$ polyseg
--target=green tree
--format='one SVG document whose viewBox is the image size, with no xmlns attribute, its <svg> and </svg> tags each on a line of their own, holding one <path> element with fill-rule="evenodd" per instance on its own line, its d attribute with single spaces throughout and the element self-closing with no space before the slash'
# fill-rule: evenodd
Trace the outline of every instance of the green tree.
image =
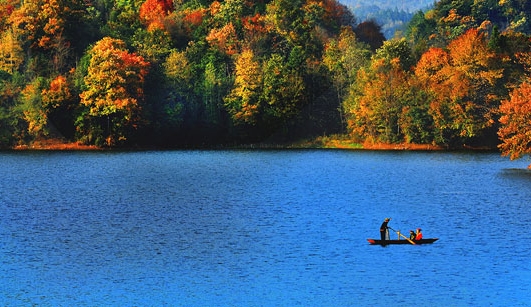
<svg viewBox="0 0 531 307">
<path fill-rule="evenodd" d="M 435 143 L 434 130 L 434 124 L 433 119 L 430 113 L 430 105 L 426 103 L 431 97 L 428 91 L 427 92 L 413 75 L 408 77 L 408 83 L 404 89 L 403 100 L 399 122 L 400 131 L 403 135 L 405 143 L 411 143 L 428 144 Z"/>
<path fill-rule="evenodd" d="M 358 41 L 351 27 L 344 27 L 338 38 L 330 40 L 325 49 L 322 62 L 327 68 L 333 83 L 336 95 L 336 108 L 340 113 L 340 117 L 344 122 L 344 112 L 342 102 L 346 99 L 349 92 L 349 88 L 353 86 L 356 81 L 356 75 L 359 69 L 367 66 L 370 62 L 371 53 L 368 46 Z M 342 122 L 343 127 L 346 124 Z"/>
<path fill-rule="evenodd" d="M 140 6 L 143 4 L 144 0 L 120 0 L 119 1 L 115 1 L 106 4 L 106 9 L 108 12 L 103 23 L 101 31 L 104 36 L 116 38 L 125 42 L 127 46 L 132 45 L 134 41 L 133 39 L 137 30 L 143 28 L 142 21 L 139 15 Z"/>
<path fill-rule="evenodd" d="M 303 4 L 303 0 L 297 0 L 293 1 L 287 0 L 272 0 L 267 6 L 267 10 L 266 21 L 273 31 L 279 35 L 291 45 L 301 45 L 308 40 L 306 36 L 310 33 L 310 29 L 304 18 L 304 13 L 301 9 Z"/>
<path fill-rule="evenodd" d="M 394 59 L 398 59 L 401 66 L 404 71 L 408 71 L 412 68 L 415 63 L 412 53 L 411 49 L 405 38 L 395 39 L 389 40 L 384 42 L 382 46 L 376 51 L 375 58 L 380 59 L 384 59 L 388 62 Z"/>
<path fill-rule="evenodd" d="M 406 32 L 406 36 L 409 42 L 412 46 L 413 53 L 416 60 L 418 60 L 423 53 L 432 45 L 431 36 L 436 32 L 437 23 L 434 17 L 433 11 L 426 13 L 419 11 L 414 14 L 407 26 Z"/>
<path fill-rule="evenodd" d="M 187 57 L 185 52 L 180 52 L 176 50 L 172 50 L 163 65 L 165 79 L 166 96 L 163 100 L 162 108 L 156 112 L 161 113 L 160 120 L 157 121 L 163 126 L 156 129 L 159 130 L 168 130 L 169 133 L 176 134 L 184 121 L 183 114 L 184 105 L 189 99 L 191 91 L 191 80 L 192 76 L 191 65 Z"/>
<path fill-rule="evenodd" d="M 304 105 L 305 99 L 305 86 L 303 78 L 297 70 L 291 69 L 283 60 L 281 56 L 277 54 L 273 54 L 264 64 L 263 71 L 263 91 L 261 100 L 264 107 L 265 123 L 266 126 L 275 127 L 296 115 L 298 110 Z"/>
<path fill-rule="evenodd" d="M 38 78 L 26 85 L 22 91 L 20 97 L 20 104 L 18 105 L 20 109 L 24 119 L 27 124 L 27 130 L 30 136 L 34 138 L 40 138 L 49 135 L 48 122 L 48 117 L 49 109 L 44 105 L 41 92 L 44 87 L 44 82 L 43 78 Z"/>
</svg>

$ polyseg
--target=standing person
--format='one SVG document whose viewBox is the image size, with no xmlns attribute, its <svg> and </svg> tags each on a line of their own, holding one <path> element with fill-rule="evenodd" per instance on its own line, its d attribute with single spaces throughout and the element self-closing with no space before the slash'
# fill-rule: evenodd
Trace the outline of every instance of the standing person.
<svg viewBox="0 0 531 307">
<path fill-rule="evenodd" d="M 411 240 L 415 240 L 416 238 L 416 233 L 412 230 L 409 231 L 410 234 L 409 239 Z"/>
<path fill-rule="evenodd" d="M 385 218 L 384 222 L 382 223 L 380 227 L 380 231 L 381 239 L 382 241 L 389 240 L 388 222 L 390 221 L 390 218 Z"/>
<path fill-rule="evenodd" d="M 421 240 L 423 236 L 422 234 L 422 230 L 419 228 L 418 228 L 416 233 L 415 240 Z"/>
</svg>

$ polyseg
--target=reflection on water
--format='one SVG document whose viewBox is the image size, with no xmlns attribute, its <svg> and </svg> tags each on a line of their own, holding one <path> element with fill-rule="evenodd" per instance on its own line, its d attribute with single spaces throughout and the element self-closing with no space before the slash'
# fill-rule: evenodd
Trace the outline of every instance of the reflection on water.
<svg viewBox="0 0 531 307">
<path fill-rule="evenodd" d="M 527 305 L 531 291 L 531 265 L 529 260 L 531 176 L 528 170 L 514 168 L 516 164 L 495 154 L 354 152 L 340 151 L 178 151 L 172 152 L 104 153 L 2 153 L 0 159 L 3 175 L 0 179 L 0 244 L 1 250 L 0 305 L 86 306 L 105 305 L 136 306 L 217 306 L 312 305 L 316 306 L 383 305 L 402 306 Z M 420 246 L 370 246 L 365 239 L 378 236 L 379 223 L 387 216 L 393 217 L 390 226 L 403 232 L 421 226 L 425 237 L 440 237 L 436 244 Z"/>
<path fill-rule="evenodd" d="M 505 176 L 511 179 L 516 179 L 531 180 L 531 169 L 525 169 L 510 168 L 506 169 L 503 169 L 501 173 L 502 176 Z"/>
</svg>

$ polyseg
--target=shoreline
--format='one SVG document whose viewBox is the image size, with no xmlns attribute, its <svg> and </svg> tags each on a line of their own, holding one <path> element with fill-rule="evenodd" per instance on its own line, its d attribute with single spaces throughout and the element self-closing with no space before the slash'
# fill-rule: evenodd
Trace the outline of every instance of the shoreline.
<svg viewBox="0 0 531 307">
<path fill-rule="evenodd" d="M 77 142 L 64 142 L 60 140 L 56 140 L 50 139 L 51 140 L 36 141 L 32 143 L 28 144 L 17 145 L 7 150 L 20 151 L 95 151 L 106 150 L 105 148 L 94 146 L 96 145 L 85 145 L 81 143 Z"/>
<path fill-rule="evenodd" d="M 441 146 L 430 144 L 402 143 L 395 144 L 366 142 L 362 144 L 358 143 L 354 143 L 346 140 L 334 139 L 286 144 L 268 144 L 264 143 L 243 145 L 229 146 L 195 147 L 135 147 L 117 148 L 99 147 L 95 145 L 86 145 L 79 142 L 65 142 L 61 140 L 53 139 L 45 140 L 36 141 L 30 144 L 17 145 L 4 150 L 21 151 L 91 151 L 124 150 L 156 150 L 201 149 L 334 149 L 380 151 L 457 151 L 461 150 L 476 151 L 495 151 L 498 149 L 494 148 L 463 146 L 461 149 L 457 148 L 451 149 Z"/>
</svg>

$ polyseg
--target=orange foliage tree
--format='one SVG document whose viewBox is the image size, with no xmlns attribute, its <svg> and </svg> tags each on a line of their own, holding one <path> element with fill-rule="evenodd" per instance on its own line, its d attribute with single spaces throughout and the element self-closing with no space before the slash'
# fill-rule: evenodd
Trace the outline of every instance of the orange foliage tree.
<svg viewBox="0 0 531 307">
<path fill-rule="evenodd" d="M 235 28 L 231 22 L 230 22 L 221 28 L 215 28 L 211 30 L 209 34 L 206 38 L 210 45 L 214 47 L 228 55 L 233 55 L 239 52 L 239 40 L 237 36 Z"/>
<path fill-rule="evenodd" d="M 448 51 L 436 48 L 429 49 L 421 58 L 417 64 L 415 70 L 416 75 L 420 82 L 426 86 L 426 90 L 431 93 L 430 110 L 434 120 L 437 131 L 439 143 L 446 143 L 450 141 L 459 139 L 463 141 L 469 138 L 479 137 L 495 122 L 493 110 L 497 109 L 500 99 L 497 93 L 497 86 L 503 75 L 503 69 L 498 69 L 495 63 L 495 54 L 488 48 L 485 36 L 476 29 L 471 29 L 448 44 Z"/>
<path fill-rule="evenodd" d="M 371 66 L 360 70 L 357 84 L 350 89 L 353 90 L 347 100 L 352 100 L 344 105 L 347 113 L 347 122 L 349 130 L 354 138 L 362 141 L 391 143 L 402 142 L 404 138 L 400 127 L 403 108 L 406 103 L 409 99 L 408 82 L 408 75 L 402 68 L 398 57 L 390 60 L 382 59 L 373 60 Z"/>
<path fill-rule="evenodd" d="M 500 116 L 500 127 L 498 131 L 498 135 L 502 143 L 498 146 L 502 152 L 502 155 L 509 156 L 512 160 L 517 159 L 526 154 L 531 154 L 531 126 L 530 128 L 531 119 L 531 52 L 524 52 L 516 55 L 519 63 L 523 65 L 527 75 L 526 79 L 510 93 L 510 98 L 502 101 L 499 110 Z"/>
<path fill-rule="evenodd" d="M 62 105 L 66 101 L 72 100 L 72 96 L 66 77 L 60 75 L 51 81 L 49 89 L 45 89 L 41 92 L 43 103 L 48 106 L 52 108 L 56 108 Z"/>
<path fill-rule="evenodd" d="M 56 0 L 47 0 L 41 1 L 35 0 L 21 1 L 23 3 L 10 13 L 8 22 L 13 30 L 15 36 L 22 41 L 25 48 L 29 47 L 34 50 L 44 54 L 51 58 L 49 62 L 44 64 L 48 65 L 52 68 L 54 73 L 61 72 L 68 68 L 67 64 L 71 50 L 71 41 L 74 37 L 67 37 L 68 30 L 72 30 L 74 20 L 77 21 L 82 18 L 83 9 L 85 7 L 80 0 L 72 0 L 68 1 Z"/>
<path fill-rule="evenodd" d="M 149 30 L 159 29 L 164 31 L 164 20 L 174 9 L 172 0 L 146 0 L 141 6 L 139 10 L 139 15 L 143 23 L 147 25 Z"/>
<path fill-rule="evenodd" d="M 138 113 L 140 109 L 140 102 L 143 97 L 143 88 L 145 77 L 148 71 L 149 64 L 140 56 L 128 52 L 123 41 L 106 37 L 96 43 L 90 52 L 91 58 L 87 74 L 84 79 L 86 88 L 80 95 L 81 103 L 88 108 L 88 116 L 94 118 L 105 118 L 107 122 L 107 138 L 105 144 L 112 145 L 119 141 L 125 141 L 127 128 L 135 127 L 138 123 Z"/>
<path fill-rule="evenodd" d="M 502 142 L 499 146 L 503 155 L 508 156 L 512 159 L 516 159 L 525 154 L 531 154 L 531 83 L 531 79 L 523 83 L 510 94 L 510 99 L 502 101 L 499 109 L 501 114 L 500 121 L 501 126 L 497 132 Z"/>
<path fill-rule="evenodd" d="M 195 30 L 200 27 L 209 12 L 207 9 L 203 8 L 193 10 L 189 9 L 180 12 L 182 15 L 183 25 L 186 31 L 189 35 L 192 35 Z"/>
</svg>

